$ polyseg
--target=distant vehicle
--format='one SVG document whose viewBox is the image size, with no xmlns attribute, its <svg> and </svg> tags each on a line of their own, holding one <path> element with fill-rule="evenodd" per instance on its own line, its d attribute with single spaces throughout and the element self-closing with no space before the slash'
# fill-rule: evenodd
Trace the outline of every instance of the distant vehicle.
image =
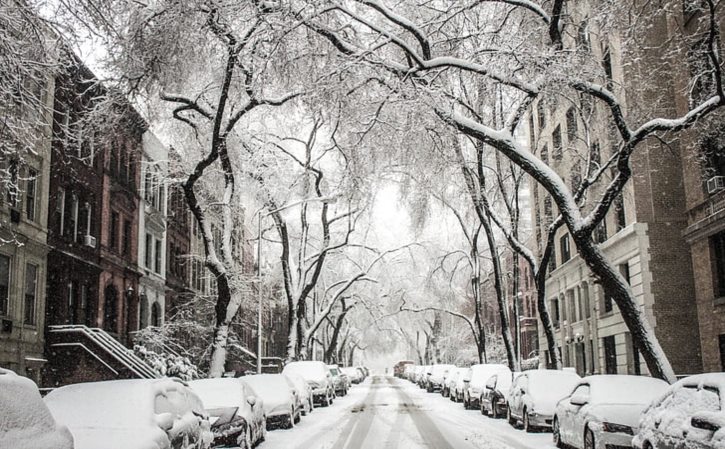
<svg viewBox="0 0 725 449">
<path fill-rule="evenodd" d="M 508 397 L 507 420 L 512 426 L 516 426 L 520 420 L 525 430 L 529 432 L 538 429 L 551 428 L 555 409 L 558 402 L 563 398 L 569 395 L 581 379 L 574 371 L 541 369 L 523 371 L 515 380 Z"/>
<path fill-rule="evenodd" d="M 298 396 L 302 404 L 302 415 L 306 415 L 312 412 L 314 405 L 312 389 L 310 385 L 300 375 L 290 372 L 283 374 L 288 377 L 294 386 Z"/>
<path fill-rule="evenodd" d="M 47 406 L 59 422 L 67 426 L 73 435 L 76 449 L 146 449 L 150 447 L 207 449 L 214 440 L 207 414 L 199 397 L 180 380 L 168 378 L 156 379 L 137 379 L 96 382 L 68 385 L 53 390 L 44 399 Z"/>
<path fill-rule="evenodd" d="M 464 395 L 463 400 L 464 408 L 469 409 L 476 409 L 480 407 L 480 399 L 485 389 L 486 382 L 492 375 L 497 374 L 512 375 L 510 370 L 506 365 L 500 364 L 478 364 L 472 366 L 464 376 L 464 381 L 466 385 L 463 391 Z"/>
<path fill-rule="evenodd" d="M 342 376 L 340 371 L 338 365 L 327 365 L 327 369 L 328 369 L 332 377 L 332 381 L 334 389 L 335 395 L 344 396 L 347 394 L 348 387 L 346 379 Z"/>
<path fill-rule="evenodd" d="M 266 435 L 266 418 L 262 399 L 258 397 L 254 391 L 238 378 L 215 378 L 190 381 L 189 386 L 200 398 L 210 418 L 211 430 L 214 435 L 214 446 L 238 446 L 244 449 L 250 449 L 259 442 L 264 440 Z"/>
<path fill-rule="evenodd" d="M 464 391 L 467 385 L 466 380 L 466 376 L 468 375 L 470 368 L 460 368 L 455 383 L 451 387 L 451 399 L 455 402 L 463 402 L 464 395 Z"/>
<path fill-rule="evenodd" d="M 709 449 L 725 447 L 725 440 L 722 430 L 725 426 L 725 373 L 709 373 L 685 378 L 670 386 L 665 393 L 651 403 L 641 416 L 638 431 L 632 442 L 634 447 L 638 449 L 673 448 L 677 449 L 684 448 Z"/>
<path fill-rule="evenodd" d="M 32 380 L 18 375 L 12 371 L 0 368 L 0 447 L 18 449 L 74 449 L 73 437 L 67 427 L 57 424 L 49 409 L 43 401 L 36 385 Z"/>
<path fill-rule="evenodd" d="M 293 373 L 298 375 L 305 379 L 312 389 L 314 402 L 326 406 L 332 404 L 334 397 L 334 387 L 332 381 L 332 376 L 324 363 L 317 361 L 298 361 L 288 363 L 283 370 L 283 374 Z"/>
<path fill-rule="evenodd" d="M 298 398 L 293 383 L 283 374 L 258 374 L 256 375 L 244 376 L 240 379 L 254 391 L 258 397 L 262 399 L 268 430 L 278 427 L 288 428 L 293 428 L 300 418 L 301 414 L 301 405 Z"/>
<path fill-rule="evenodd" d="M 521 373 L 517 373 L 507 374 L 495 374 L 488 379 L 485 385 L 485 389 L 480 400 L 480 409 L 482 414 L 489 415 L 494 419 L 506 416 L 507 403 L 507 399 L 515 378 Z"/>
<path fill-rule="evenodd" d="M 638 424 L 640 415 L 652 401 L 660 397 L 667 389 L 669 385 L 662 380 L 649 377 L 624 375 L 598 375 L 582 378 L 569 396 L 561 400 L 557 405 L 553 422 L 553 439 L 558 448 L 566 446 L 581 449 L 612 448 L 631 447 L 634 431 Z M 686 446 L 693 449 L 698 446 Z"/>
<path fill-rule="evenodd" d="M 351 384 L 360 384 L 363 380 L 363 376 L 361 372 L 357 368 L 351 367 L 345 367 L 341 368 L 341 372 L 347 375 L 350 380 Z"/>
<path fill-rule="evenodd" d="M 414 362 L 409 360 L 404 360 L 396 363 L 393 368 L 393 372 L 395 377 L 402 378 L 405 370 L 407 366 L 414 365 Z"/>
<path fill-rule="evenodd" d="M 426 384 L 426 391 L 431 392 L 440 391 L 443 386 L 443 382 L 444 378 L 449 371 L 456 368 L 454 365 L 446 364 L 439 364 L 431 366 L 430 374 L 427 379 Z"/>
</svg>

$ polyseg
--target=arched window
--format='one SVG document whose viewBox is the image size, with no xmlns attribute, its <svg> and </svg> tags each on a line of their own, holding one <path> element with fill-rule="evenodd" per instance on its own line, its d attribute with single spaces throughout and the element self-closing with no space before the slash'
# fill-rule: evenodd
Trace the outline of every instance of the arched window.
<svg viewBox="0 0 725 449">
<path fill-rule="evenodd" d="M 103 325 L 105 330 L 112 332 L 117 332 L 118 316 L 118 293 L 116 289 L 112 284 L 106 287 L 104 294 L 104 314 Z"/>
<path fill-rule="evenodd" d="M 161 325 L 161 310 L 160 306 L 157 301 L 152 304 L 151 311 L 151 325 L 155 327 L 157 327 Z"/>
</svg>

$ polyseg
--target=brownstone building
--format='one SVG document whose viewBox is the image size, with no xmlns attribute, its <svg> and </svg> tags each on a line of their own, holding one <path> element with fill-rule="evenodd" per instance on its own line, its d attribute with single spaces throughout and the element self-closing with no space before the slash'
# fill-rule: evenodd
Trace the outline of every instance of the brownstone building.
<svg viewBox="0 0 725 449">
<path fill-rule="evenodd" d="M 680 147 L 683 161 L 683 174 L 687 215 L 687 226 L 682 233 L 690 249 L 695 285 L 695 296 L 704 372 L 725 371 L 725 114 L 720 112 L 683 136 Z M 690 107 L 713 95 L 715 84 L 705 46 L 707 35 L 701 20 L 707 16 L 707 11 L 698 8 L 698 2 L 685 1 L 682 22 L 690 38 L 680 73 L 681 77 L 675 87 L 677 111 L 681 115 Z M 693 75 L 704 72 L 695 82 L 690 81 Z M 725 25 L 725 19 L 720 18 L 720 31 Z"/>
</svg>

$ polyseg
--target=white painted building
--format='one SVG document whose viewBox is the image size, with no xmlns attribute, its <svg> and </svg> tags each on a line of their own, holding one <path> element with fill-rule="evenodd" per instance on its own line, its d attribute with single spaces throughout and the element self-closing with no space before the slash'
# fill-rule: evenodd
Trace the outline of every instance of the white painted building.
<svg viewBox="0 0 725 449">
<path fill-rule="evenodd" d="M 166 257 L 167 197 L 166 180 L 168 176 L 168 148 L 162 144 L 154 134 L 148 131 L 143 136 L 143 158 L 140 169 L 141 173 L 140 194 L 142 207 L 139 208 L 138 257 L 138 265 L 143 274 L 140 280 L 138 296 L 139 300 L 139 329 L 149 326 L 158 326 L 164 323 L 166 270 Z"/>
</svg>

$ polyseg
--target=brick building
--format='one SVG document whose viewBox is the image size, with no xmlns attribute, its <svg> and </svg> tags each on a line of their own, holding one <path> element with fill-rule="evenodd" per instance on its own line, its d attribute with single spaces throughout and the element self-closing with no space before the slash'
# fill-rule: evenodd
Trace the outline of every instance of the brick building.
<svg viewBox="0 0 725 449">
<path fill-rule="evenodd" d="M 681 180 L 682 158 L 666 144 L 652 139 L 639 145 L 631 160 L 634 176 L 595 233 L 595 238 L 607 258 L 619 268 L 652 326 L 676 373 L 685 374 L 701 371 L 701 362 L 695 305 L 695 290 L 691 265 L 682 261 L 690 252 L 681 235 L 686 226 L 685 193 Z M 555 251 L 546 285 L 550 311 L 564 364 L 575 367 L 579 373 L 645 374 L 646 368 L 612 299 L 607 297 L 576 251 L 567 229 L 561 228 L 555 236 Z M 640 34 L 637 48 L 623 48 L 616 36 L 599 34 L 594 23 L 587 23 L 588 11 L 597 2 L 581 2 L 569 12 L 577 33 L 566 34 L 564 45 L 589 52 L 601 62 L 604 77 L 601 81 L 626 99 L 628 116 L 636 116 L 638 106 L 652 107 L 655 114 L 669 116 L 674 108 L 674 87 L 666 72 L 655 71 L 653 65 L 665 60 L 666 49 L 659 45 L 670 32 L 668 20 L 660 16 Z M 582 99 L 559 99 L 553 103 L 538 101 L 528 119 L 531 147 L 572 186 L 578 185 L 586 164 L 599 164 L 608 159 L 617 140 L 611 138 L 608 113 L 602 106 Z M 541 242 L 547 227 L 556 213 L 552 199 L 538 186 L 532 185 L 534 230 L 537 241 Z M 543 357 L 548 357 L 544 335 L 540 332 L 540 345 Z M 597 198 L 601 190 L 594 188 L 588 198 Z M 605 175 L 603 186 L 611 178 Z"/>
<path fill-rule="evenodd" d="M 694 274 L 696 307 L 704 372 L 725 371 L 725 116 L 720 112 L 684 135 L 680 147 L 683 169 L 682 176 L 684 180 L 687 226 L 681 233 L 689 246 Z M 714 80 L 711 73 L 698 77 L 696 82 L 691 82 L 692 75 L 710 68 L 709 61 L 705 53 L 706 31 L 701 20 L 707 16 L 707 12 L 697 8 L 698 4 L 694 2 L 682 2 L 685 6 L 682 19 L 688 38 L 686 64 L 681 64 L 680 77 L 675 80 L 674 86 L 677 114 L 683 114 L 690 107 L 714 94 Z M 720 31 L 725 27 L 725 18 L 720 17 Z"/>
</svg>

